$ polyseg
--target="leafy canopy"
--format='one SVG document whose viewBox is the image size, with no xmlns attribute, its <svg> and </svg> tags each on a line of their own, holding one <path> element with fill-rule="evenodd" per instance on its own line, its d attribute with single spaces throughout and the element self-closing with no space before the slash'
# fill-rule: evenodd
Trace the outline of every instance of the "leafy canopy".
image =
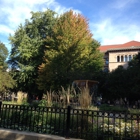
<svg viewBox="0 0 140 140">
<path fill-rule="evenodd" d="M 6 61 L 5 63 L 7 56 L 8 58 L 8 51 L 5 45 L 1 42 L 0 43 L 0 69 L 6 68 Z"/>
<path fill-rule="evenodd" d="M 44 63 L 41 64 L 39 68 L 39 73 L 38 82 L 39 88 L 44 90 L 48 90 L 49 88 L 56 89 L 60 88 L 62 86 L 67 86 L 67 85 L 72 83 L 73 80 L 78 79 L 92 79 L 92 77 L 96 72 L 97 71 L 101 69 L 103 65 L 103 59 L 101 54 L 98 49 L 99 45 L 100 45 L 97 41 L 92 38 L 92 35 L 89 29 L 88 22 L 88 20 L 80 14 L 76 14 L 71 10 L 61 15 L 60 16 L 53 27 L 53 31 L 51 36 L 47 36 L 46 38 L 46 42 L 49 42 L 46 48 L 44 59 Z"/>
<path fill-rule="evenodd" d="M 4 92 L 10 88 L 13 88 L 15 83 L 14 81 L 8 72 L 6 72 L 7 67 L 8 69 L 7 65 L 6 60 L 8 56 L 8 50 L 5 45 L 1 42 L 0 43 L 0 93 L 1 95 L 5 93 Z"/>
<path fill-rule="evenodd" d="M 134 100 L 138 100 L 136 99 L 140 98 L 140 53 L 133 58 L 128 64 L 128 68 L 126 69 L 125 69 L 121 66 L 120 66 L 116 69 L 108 74 L 106 85 L 107 92 L 104 93 L 104 98 L 116 99 L 125 98 L 125 97 L 131 101 Z"/>
<path fill-rule="evenodd" d="M 44 12 L 31 12 L 32 16 L 29 20 L 26 20 L 24 25 L 20 25 L 17 30 L 16 30 L 14 35 L 9 37 L 10 42 L 12 46 L 12 49 L 10 55 L 9 64 L 11 65 L 13 72 L 12 74 L 17 83 L 17 89 L 20 90 L 27 92 L 30 94 L 35 94 L 39 92 L 40 92 L 37 87 L 36 83 L 36 79 L 38 75 L 38 66 L 42 63 L 44 54 L 45 46 L 47 42 L 44 41 L 47 36 L 51 36 L 52 31 L 52 27 L 55 21 L 56 16 L 54 11 L 48 9 Z"/>
</svg>

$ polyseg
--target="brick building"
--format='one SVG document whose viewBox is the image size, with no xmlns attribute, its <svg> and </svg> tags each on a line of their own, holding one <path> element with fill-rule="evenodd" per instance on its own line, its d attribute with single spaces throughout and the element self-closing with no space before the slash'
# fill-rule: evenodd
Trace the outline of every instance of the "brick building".
<svg viewBox="0 0 140 140">
<path fill-rule="evenodd" d="M 140 42 L 136 41 L 131 41 L 123 44 L 109 45 L 104 45 L 99 47 L 100 51 L 104 53 L 105 64 L 104 69 L 106 71 L 111 71 L 121 65 L 125 68 L 127 68 L 128 64 L 128 61 L 132 60 L 134 56 L 140 52 Z"/>
</svg>

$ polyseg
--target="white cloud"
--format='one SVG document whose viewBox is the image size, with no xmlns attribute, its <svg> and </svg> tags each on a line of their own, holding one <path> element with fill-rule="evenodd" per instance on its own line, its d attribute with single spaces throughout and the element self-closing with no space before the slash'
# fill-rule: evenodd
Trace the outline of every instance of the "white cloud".
<svg viewBox="0 0 140 140">
<path fill-rule="evenodd" d="M 136 0 L 115 0 L 114 4 L 113 1 L 110 5 L 112 8 L 121 9 L 128 7 L 129 7 L 134 3 L 138 1 Z"/>
<path fill-rule="evenodd" d="M 134 37 L 135 40 L 140 40 L 140 32 L 137 32 Z"/>
<path fill-rule="evenodd" d="M 14 2 L 10 0 L 2 0 L 2 5 L 0 7 L 0 18 L 3 14 L 5 16 L 6 14 L 6 18 L 4 18 L 7 25 L 9 27 L 12 29 L 16 29 L 17 27 L 20 23 L 24 23 L 25 19 L 29 19 L 31 15 L 30 12 L 33 11 L 44 11 L 48 8 L 49 8 L 57 12 L 58 13 L 63 13 L 70 9 L 71 8 L 67 8 L 61 5 L 57 2 L 54 0 L 14 0 Z M 73 10 L 79 13 L 81 11 L 75 10 Z M 2 24 L 1 22 L 0 24 Z"/>
<path fill-rule="evenodd" d="M 96 24 L 92 23 L 90 24 L 91 28 L 92 31 L 94 35 L 93 37 L 101 43 L 101 45 L 118 44 L 127 42 L 133 40 L 140 41 L 140 31 L 139 26 L 135 25 L 137 24 L 132 24 L 130 25 L 126 23 L 125 24 L 121 23 L 123 24 L 116 24 L 118 25 L 112 23 L 111 19 L 107 19 L 100 21 L 97 23 Z"/>
<path fill-rule="evenodd" d="M 73 9 L 72 7 L 65 7 L 59 4 L 58 2 L 54 1 L 53 0 L 53 4 L 52 2 L 49 7 L 51 8 L 59 14 L 62 14 L 67 11 L 72 10 L 77 13 L 81 13 L 81 11 L 77 9 Z"/>
<path fill-rule="evenodd" d="M 9 0 L 1 0 L 0 3 L 0 19 L 1 17 L 0 26 L 0 36 L 4 35 L 3 34 L 8 37 L 10 32 L 12 35 L 16 29 L 17 29 L 20 24 L 25 22 L 25 19 L 30 19 L 31 15 L 31 13 L 29 12 L 34 11 L 34 12 L 39 11 L 44 11 L 48 8 L 53 10 L 60 14 L 61 13 L 63 13 L 73 8 L 68 8 L 63 6 L 54 0 L 13 0 L 15 1 Z M 80 13 L 80 11 L 73 9 L 76 12 Z M 8 39 L 7 37 L 7 41 L 8 43 Z"/>
<path fill-rule="evenodd" d="M 0 34 L 7 35 L 15 33 L 14 32 L 14 31 L 7 26 L 5 25 L 0 25 Z"/>
<path fill-rule="evenodd" d="M 101 45 L 116 44 L 124 43 L 133 40 L 140 41 L 140 37 L 139 18 L 139 11 L 137 7 L 139 3 L 139 0 L 112 0 L 106 7 L 101 10 L 98 18 L 96 21 L 91 21 L 90 26 L 90 28 L 92 32 L 94 35 L 93 37 L 101 43 Z"/>
<path fill-rule="evenodd" d="M 6 22 L 7 28 L 11 28 L 11 30 L 15 30 L 20 23 L 24 23 L 25 19 L 29 19 L 31 15 L 30 12 L 33 11 L 44 11 L 48 8 L 49 8 L 57 12 L 58 13 L 63 13 L 74 8 L 67 8 L 61 5 L 57 2 L 54 0 L 14 0 L 14 2 L 10 0 L 2 0 L 2 3 L 0 7 L 0 17 L 5 16 L 7 17 L 3 17 L 4 21 Z M 82 13 L 78 10 L 74 10 L 75 12 L 80 13 Z M 3 26 L 3 23 L 0 22 L 0 25 Z"/>
<path fill-rule="evenodd" d="M 39 6 L 42 5 L 42 7 L 46 7 L 55 2 L 52 0 L 19 0 L 21 1 L 17 0 L 13 0 L 15 1 L 13 2 L 14 1 L 4 0 L 1 6 L 1 8 L 0 12 L 2 15 L 6 15 L 5 22 L 6 20 L 7 26 L 8 26 L 12 28 L 12 29 L 16 29 L 19 24 L 24 22 L 26 20 L 24 19 L 29 19 L 31 15 L 30 13 L 31 11 L 35 11 L 39 10 Z"/>
</svg>

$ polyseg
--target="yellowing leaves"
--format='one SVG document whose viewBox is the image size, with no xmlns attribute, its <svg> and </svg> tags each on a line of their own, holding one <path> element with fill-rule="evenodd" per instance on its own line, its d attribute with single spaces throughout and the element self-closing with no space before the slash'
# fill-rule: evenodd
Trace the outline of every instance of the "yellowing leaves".
<svg viewBox="0 0 140 140">
<path fill-rule="evenodd" d="M 92 37 L 92 33 L 90 31 L 88 23 L 88 20 L 80 14 L 76 14 L 71 10 L 60 16 L 53 27 L 53 30 L 52 35 L 49 39 L 47 36 L 46 42 L 48 42 L 47 49 L 45 52 L 44 60 L 45 59 L 44 63 L 39 67 L 39 74 L 38 83 L 40 88 L 46 90 L 48 85 L 52 85 L 55 87 L 61 86 L 65 85 L 74 79 L 77 78 L 77 79 L 86 76 L 87 78 L 91 76 L 94 71 L 95 66 L 94 66 L 96 62 L 93 60 L 94 54 L 99 53 L 92 49 L 96 47 L 93 44 L 94 41 Z M 99 67 L 95 67 L 100 69 L 100 65 Z M 46 85 L 43 83 L 47 83 Z M 49 83 L 46 82 L 49 81 Z"/>
</svg>

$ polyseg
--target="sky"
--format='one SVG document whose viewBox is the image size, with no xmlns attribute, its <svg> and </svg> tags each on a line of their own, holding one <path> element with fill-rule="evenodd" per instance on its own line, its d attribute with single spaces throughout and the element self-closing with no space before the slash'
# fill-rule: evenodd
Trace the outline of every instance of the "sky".
<svg viewBox="0 0 140 140">
<path fill-rule="evenodd" d="M 133 40 L 138 41 L 140 41 L 140 0 L 0 0 L 0 41 L 5 44 L 9 51 L 11 50 L 11 47 L 10 43 L 8 39 L 10 34 L 13 35 L 16 30 L 20 24 L 24 25 L 25 21 L 25 19 L 30 19 L 31 15 L 31 11 L 35 12 L 40 11 L 45 11 L 47 8 L 57 12 L 58 14 L 62 14 L 67 11 L 72 10 L 76 12 L 81 14 L 88 19 L 89 27 L 93 35 L 93 38 L 97 40 L 102 45 L 118 44 L 122 44 Z"/>
</svg>

